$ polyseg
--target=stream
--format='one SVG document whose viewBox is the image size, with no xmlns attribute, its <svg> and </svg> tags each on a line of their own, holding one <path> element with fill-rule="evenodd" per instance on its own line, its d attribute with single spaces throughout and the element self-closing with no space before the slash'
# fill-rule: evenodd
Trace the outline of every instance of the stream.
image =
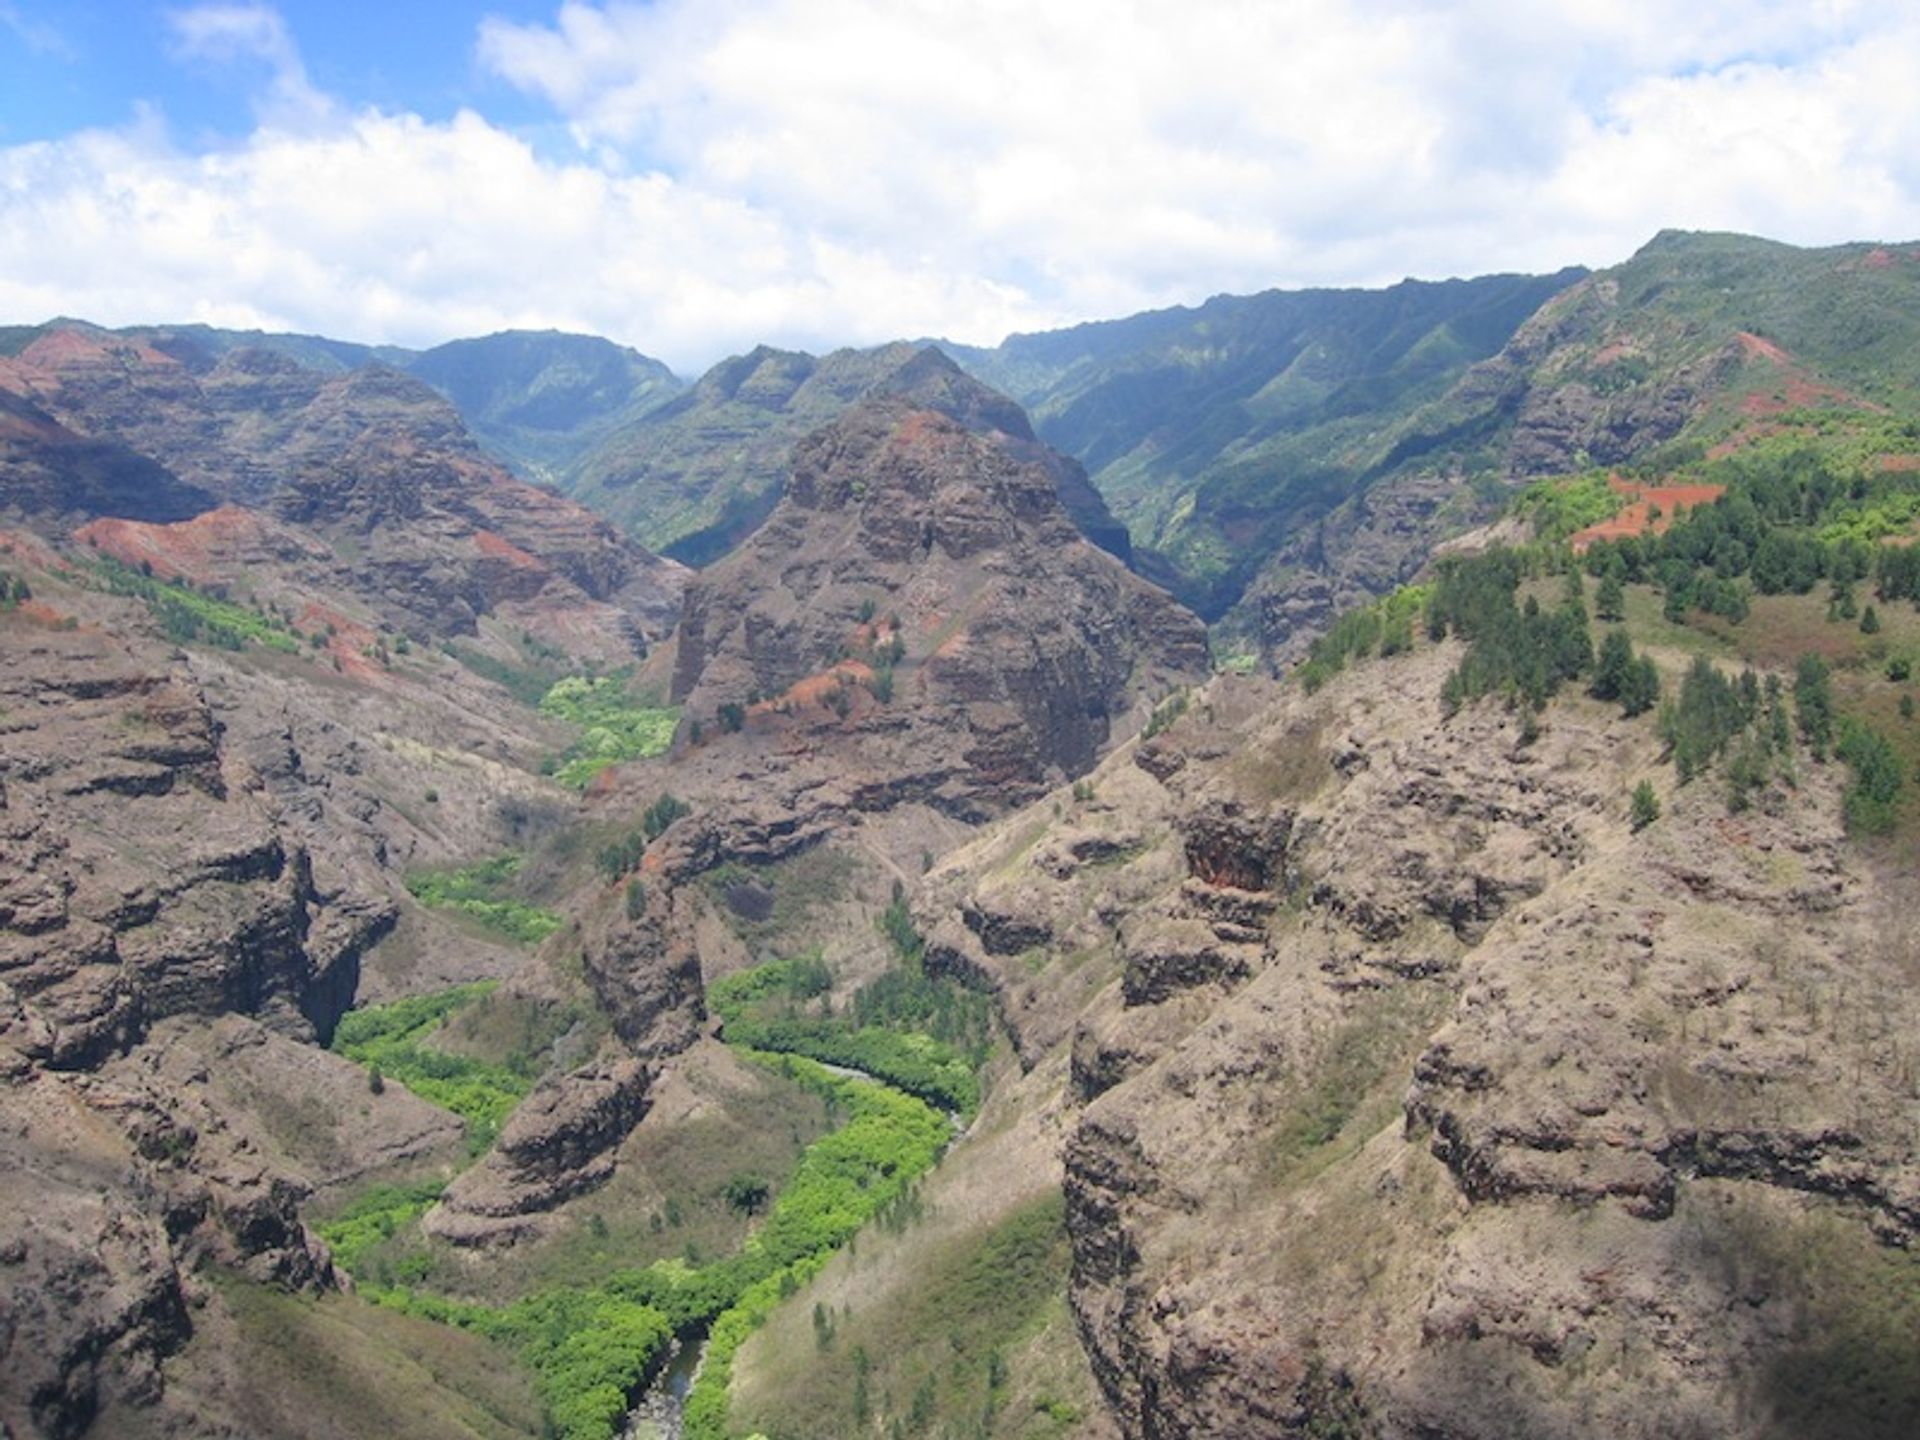
<svg viewBox="0 0 1920 1440">
<path fill-rule="evenodd" d="M 680 1440 L 684 1406 L 705 1355 L 706 1343 L 704 1334 L 687 1342 L 676 1340 L 662 1369 L 634 1402 L 627 1415 L 619 1440 Z M 827 1062 L 815 1061 L 831 1073 L 884 1086 L 887 1082 L 863 1070 Z M 948 1113 L 956 1133 L 965 1127 L 958 1113 Z"/>
<path fill-rule="evenodd" d="M 705 1340 L 701 1338 L 687 1343 L 676 1341 L 664 1367 L 629 1411 L 621 1434 L 622 1440 L 680 1440 L 683 1408 L 704 1356 Z"/>
</svg>

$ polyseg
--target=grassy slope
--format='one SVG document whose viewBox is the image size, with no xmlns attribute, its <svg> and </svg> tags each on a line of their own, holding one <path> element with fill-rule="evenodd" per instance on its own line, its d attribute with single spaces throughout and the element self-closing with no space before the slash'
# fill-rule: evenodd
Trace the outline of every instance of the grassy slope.
<svg viewBox="0 0 1920 1440">
<path fill-rule="evenodd" d="M 959 1233 L 929 1241 L 915 1258 L 914 1284 L 888 1290 L 862 1306 L 815 1313 L 803 1295 L 797 1322 L 790 1315 L 755 1352 L 753 1378 L 737 1388 L 734 1412 L 740 1425 L 781 1440 L 830 1440 L 900 1421 L 910 1433 L 1039 1436 L 1069 1433 L 1089 1399 L 1075 1382 L 1072 1354 L 1061 1356 L 1062 1342 L 1074 1344 L 1064 1301 L 1069 1260 L 1061 1197 L 1054 1191 Z"/>
<path fill-rule="evenodd" d="M 351 1295 L 299 1296 L 237 1279 L 222 1279 L 211 1304 L 197 1319 L 195 1340 L 167 1368 L 168 1384 L 190 1394 L 203 1389 L 220 1392 L 249 1433 L 262 1436 L 297 1435 L 313 1440 L 525 1440 L 542 1435 L 541 1409 L 528 1376 L 501 1347 L 479 1337 L 381 1309 Z M 103 1415 L 95 1431 L 136 1440 L 161 1440 L 148 1429 L 152 1412 L 132 1408 Z"/>
<path fill-rule="evenodd" d="M 1280 542 L 1357 491 L 1399 473 L 1436 468 L 1489 477 L 1503 471 L 1518 393 L 1465 376 L 1467 366 L 1496 352 L 1537 311 L 1536 344 L 1512 358 L 1511 377 L 1537 393 L 1571 386 L 1634 419 L 1616 433 L 1637 436 L 1675 387 L 1707 398 L 1676 439 L 1706 446 L 1816 393 L 1912 412 L 1920 386 L 1920 263 L 1907 247 L 1844 246 L 1812 251 L 1734 235 L 1663 233 L 1628 261 L 1569 291 L 1573 273 L 1547 279 L 1496 277 L 1444 287 L 1220 297 L 1204 306 L 1013 339 L 994 350 L 959 351 L 968 367 L 1028 405 L 1044 438 L 1082 460 L 1139 545 L 1163 553 L 1181 574 L 1180 594 L 1211 618 L 1221 615 Z M 1644 458 L 1643 448 L 1592 456 L 1613 465 Z M 1740 351 L 1742 331 L 1785 352 Z"/>
</svg>

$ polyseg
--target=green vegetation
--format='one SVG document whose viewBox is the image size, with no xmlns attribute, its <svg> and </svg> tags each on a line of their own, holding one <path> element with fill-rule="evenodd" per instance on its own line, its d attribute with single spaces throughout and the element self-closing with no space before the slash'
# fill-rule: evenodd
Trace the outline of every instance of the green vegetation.
<svg viewBox="0 0 1920 1440">
<path fill-rule="evenodd" d="M 277 615 L 232 602 L 222 594 L 203 591 L 182 580 L 162 580 L 103 556 L 94 561 L 94 572 L 101 587 L 113 594 L 142 598 L 168 639 L 176 644 L 203 643 L 237 652 L 250 643 L 288 654 L 299 653 L 299 635 Z"/>
<path fill-rule="evenodd" d="M 951 1134 L 944 1116 L 922 1102 L 882 1086 L 836 1076 L 808 1060 L 781 1056 L 775 1063 L 827 1094 L 850 1115 L 847 1125 L 813 1145 L 763 1226 L 739 1254 L 709 1270 L 727 1272 L 726 1281 L 741 1283 L 732 1300 L 714 1321 L 702 1370 L 686 1405 L 686 1440 L 722 1440 L 733 1358 L 739 1347 L 785 1295 L 816 1273 L 833 1251 L 896 1198 L 940 1156 Z"/>
<path fill-rule="evenodd" d="M 1538 711 L 1564 682 L 1577 678 L 1593 666 L 1594 656 L 1584 603 L 1575 585 L 1553 611 L 1543 610 L 1531 595 L 1523 606 L 1515 602 L 1521 581 L 1539 564 L 1535 554 L 1495 549 L 1480 557 L 1442 560 L 1426 610 L 1428 635 L 1438 641 L 1450 632 L 1468 641 L 1468 653 L 1446 680 L 1441 702 L 1449 714 L 1461 704 L 1493 693 L 1511 696 Z"/>
<path fill-rule="evenodd" d="M 1644 829 L 1658 819 L 1661 813 L 1660 802 L 1650 781 L 1643 779 L 1634 789 L 1631 799 L 1631 826 L 1636 831 Z"/>
<path fill-rule="evenodd" d="M 463 867 L 412 872 L 405 878 L 406 889 L 426 907 L 452 910 L 470 917 L 483 925 L 522 944 L 538 944 L 562 925 L 558 914 L 505 893 L 521 867 L 521 857 L 509 852 Z"/>
<path fill-rule="evenodd" d="M 1678 699 L 1662 705 L 1657 724 L 1663 742 L 1667 745 L 1682 785 L 1720 757 L 1734 737 L 1743 734 L 1759 716 L 1759 686 L 1752 670 L 1744 672 L 1738 684 L 1728 679 L 1706 656 L 1696 656 L 1683 680 Z"/>
<path fill-rule="evenodd" d="M 1651 657 L 1635 653 L 1627 632 L 1623 629 L 1615 629 L 1608 632 L 1600 647 L 1589 692 L 1595 699 L 1619 701 L 1623 715 L 1630 718 L 1651 709 L 1659 698 L 1661 686 L 1658 669 Z"/>
<path fill-rule="evenodd" d="M 1607 471 L 1596 471 L 1573 477 L 1543 480 L 1531 486 L 1516 499 L 1513 511 L 1531 522 L 1536 536 L 1549 541 L 1562 541 L 1576 532 L 1611 518 L 1626 504 L 1624 496 L 1610 485 Z"/>
<path fill-rule="evenodd" d="M 581 735 L 556 763 L 553 776 L 562 784 L 581 790 L 601 772 L 621 762 L 660 755 L 670 748 L 680 713 L 677 709 L 636 704 L 629 694 L 623 676 L 571 676 L 555 682 L 538 703 L 542 714 L 581 727 Z"/>
<path fill-rule="evenodd" d="M 507 1116 L 532 1086 L 531 1059 L 517 1067 L 489 1062 L 428 1046 L 427 1037 L 457 1010 L 491 993 L 495 982 L 478 982 L 435 993 L 355 1010 L 342 1017 L 330 1048 L 357 1063 L 378 1068 L 385 1081 L 399 1080 L 420 1097 L 455 1113 L 467 1122 L 470 1146 L 477 1152 L 489 1145 Z"/>
<path fill-rule="evenodd" d="M 1844 795 L 1844 812 L 1849 832 L 1868 835 L 1885 834 L 1894 828 L 1903 780 L 1900 759 L 1885 736 L 1866 724 L 1850 720 L 1844 725 L 1836 754 L 1850 767 L 1851 781 Z"/>
<path fill-rule="evenodd" d="M 1920 471 L 1881 462 L 1887 453 L 1913 453 L 1920 429 L 1896 417 L 1845 412 L 1791 414 L 1791 428 L 1710 462 L 1702 445 L 1666 457 L 1689 467 L 1666 480 L 1723 485 L 1723 497 L 1678 514 L 1668 532 L 1595 542 L 1577 561 L 1551 539 L 1514 550 L 1441 560 L 1425 609 L 1429 636 L 1459 635 L 1470 647 L 1441 697 L 1446 710 L 1493 693 L 1538 710 L 1570 678 L 1586 675 L 1589 693 L 1635 716 L 1660 702 L 1660 670 L 1636 642 L 1691 654 L 1679 691 L 1659 705 L 1658 728 L 1683 785 L 1711 767 L 1722 771 L 1731 809 L 1743 809 L 1776 780 L 1794 785 L 1796 737 L 1817 764 L 1837 755 L 1848 764 L 1847 827 L 1861 837 L 1901 831 L 1906 777 L 1920 758 L 1919 739 L 1902 723 L 1901 694 L 1879 687 L 1906 683 L 1920 648 L 1920 545 L 1905 542 L 1920 524 Z M 1522 504 L 1550 537 L 1587 518 L 1593 476 L 1532 492 Z M 1373 616 L 1344 617 L 1304 674 L 1323 679 L 1349 654 L 1364 653 L 1380 632 Z M 1598 579 L 1595 607 L 1602 618 L 1627 622 L 1603 634 L 1597 655 L 1591 654 L 1582 575 Z M 1548 604 L 1541 582 L 1557 573 L 1567 577 L 1558 603 Z M 1522 742 L 1538 731 L 1522 717 Z"/>
<path fill-rule="evenodd" d="M 1295 673 L 1310 694 L 1342 670 L 1350 659 L 1364 658 L 1376 648 L 1383 658 L 1412 649 L 1415 619 L 1433 598 L 1430 586 L 1404 586 L 1380 600 L 1340 616 L 1326 634 L 1313 641 L 1307 656 Z"/>
<path fill-rule="evenodd" d="M 10 610 L 16 608 L 19 604 L 32 598 L 32 592 L 27 580 L 0 569 L 0 610 Z"/>
<path fill-rule="evenodd" d="M 1002 1433 L 1022 1402 L 1036 1415 L 1080 1414 L 1074 1402 L 1016 1385 L 1015 1374 L 1051 1326 L 1072 1335 L 1064 1303 L 1071 1257 L 1061 1194 L 1043 1194 L 959 1235 L 926 1244 L 915 1259 L 915 1283 L 851 1314 L 816 1308 L 810 1337 L 789 1321 L 769 1338 L 778 1348 L 736 1402 L 742 1424 L 799 1440 L 833 1440 L 863 1434 L 979 1435 Z"/>
<path fill-rule="evenodd" d="M 670 793 L 664 793 L 646 808 L 639 825 L 621 834 L 596 852 L 596 866 L 607 880 L 615 882 L 638 867 L 649 843 L 660 837 L 675 821 L 691 812 L 690 807 Z"/>
<path fill-rule="evenodd" d="M 401 1185 L 379 1184 L 358 1195 L 340 1215 L 318 1227 L 319 1236 L 330 1246 L 336 1262 L 357 1275 L 368 1251 L 423 1214 L 439 1197 L 446 1187 L 443 1181 L 427 1180 Z"/>
<path fill-rule="evenodd" d="M 1313 533 L 1317 521 L 1381 480 L 1418 465 L 1471 464 L 1501 425 L 1497 416 L 1426 416 L 1470 364 L 1496 353 L 1524 320 L 1576 275 L 1543 277 L 1504 276 L 1451 285 L 1412 284 L 1381 293 L 1275 292 L 1249 297 L 1220 297 L 1193 311 L 1143 315 L 1057 334 L 1016 337 L 995 350 L 965 353 L 971 371 L 1021 401 L 1048 442 L 1087 461 L 1095 484 L 1139 546 L 1167 558 L 1176 595 L 1212 621 L 1239 601 L 1248 583 L 1285 540 Z M 1473 515 L 1474 498 L 1462 496 L 1462 519 Z"/>
<path fill-rule="evenodd" d="M 895 945 L 900 964 L 855 992 L 848 1013 L 834 1014 L 824 1006 L 832 978 L 817 954 L 772 961 L 715 981 L 708 988 L 709 1005 L 724 1023 L 727 1040 L 756 1050 L 800 1056 L 861 1070 L 924 1100 L 970 1116 L 981 1100 L 977 1075 L 991 1041 L 990 1003 L 987 997 L 926 974 L 922 964 L 923 947 L 898 896 L 880 923 Z"/>
<path fill-rule="evenodd" d="M 374 1304 L 476 1333 L 514 1349 L 536 1376 L 536 1388 L 558 1440 L 607 1440 L 617 1432 L 632 1393 L 657 1369 L 673 1337 L 672 1324 L 657 1307 L 619 1293 L 614 1282 L 598 1290 L 553 1289 L 500 1308 L 419 1294 L 406 1288 L 362 1288 Z"/>
<path fill-rule="evenodd" d="M 605 1440 L 615 1433 L 629 1396 L 659 1364 L 673 1335 L 710 1329 L 707 1356 L 687 1412 L 688 1437 L 724 1435 L 726 1392 L 733 1353 L 778 1301 L 819 1270 L 834 1250 L 895 1199 L 938 1158 L 951 1134 L 945 1116 L 919 1101 L 878 1084 L 842 1077 L 801 1058 L 754 1057 L 819 1093 L 848 1120 L 842 1127 L 812 1144 L 762 1222 L 734 1256 L 703 1266 L 664 1260 L 642 1269 L 616 1271 L 595 1287 L 549 1289 L 499 1308 L 396 1287 L 362 1286 L 377 1304 L 479 1333 L 515 1348 L 533 1371 L 557 1432 L 567 1440 Z"/>
<path fill-rule="evenodd" d="M 1727 487 L 1721 500 L 1689 510 L 1664 535 L 1624 537 L 1591 545 L 1583 560 L 1588 573 L 1661 586 L 1671 619 L 1699 609 L 1737 623 L 1746 617 L 1752 595 L 1808 594 L 1824 579 L 1835 590 L 1835 618 L 1856 618 L 1857 605 L 1846 614 L 1854 585 L 1874 578 L 1880 601 L 1912 597 L 1920 572 L 1920 560 L 1908 546 L 1876 546 L 1877 540 L 1907 531 L 1920 510 L 1920 475 L 1845 467 L 1827 447 L 1803 439 L 1765 442 L 1702 467 L 1694 479 Z"/>
</svg>

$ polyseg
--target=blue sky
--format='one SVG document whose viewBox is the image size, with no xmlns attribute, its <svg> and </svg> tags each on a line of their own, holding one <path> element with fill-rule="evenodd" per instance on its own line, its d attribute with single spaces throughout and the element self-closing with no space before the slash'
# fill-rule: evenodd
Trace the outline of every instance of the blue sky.
<svg viewBox="0 0 1920 1440">
<path fill-rule="evenodd" d="M 183 57 L 170 16 L 190 7 L 94 0 L 63 0 L 58 4 L 0 0 L 0 143 L 52 139 L 78 129 L 126 123 L 141 103 L 159 107 L 183 136 L 206 145 L 244 137 L 255 126 L 254 96 L 270 71 L 263 60 L 236 63 Z M 314 84 L 348 105 L 413 111 L 431 119 L 447 119 L 463 106 L 483 109 L 504 124 L 535 126 L 553 119 L 549 108 L 481 68 L 476 55 L 478 8 L 439 0 L 375 3 L 370 0 L 337 0 L 333 3 L 290 3 L 276 6 Z M 553 4 L 506 1 L 486 7 L 486 14 L 524 23 L 552 17 Z"/>
<path fill-rule="evenodd" d="M 974 340 L 1273 286 L 1333 285 L 1618 261 L 1663 226 L 1744 230 L 1802 243 L 1920 238 L 1920 14 L 1855 0 L 1185 0 L 549 0 L 130 4 L 98 0 L 0 0 L 0 324 L 74 313 L 110 324 L 194 319 L 419 345 L 518 325 L 603 332 L 691 371 L 760 341 L 819 348 L 927 333 Z"/>
</svg>

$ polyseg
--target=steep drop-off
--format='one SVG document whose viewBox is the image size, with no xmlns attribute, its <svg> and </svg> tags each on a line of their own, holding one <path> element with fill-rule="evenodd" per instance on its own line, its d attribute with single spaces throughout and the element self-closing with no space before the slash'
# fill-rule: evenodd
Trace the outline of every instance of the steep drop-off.
<svg viewBox="0 0 1920 1440">
<path fill-rule="evenodd" d="M 1443 715 L 1437 695 L 1456 654 L 1446 645 L 1347 672 L 1318 693 L 1217 679 L 1166 732 L 1108 760 L 1064 812 L 1017 818 L 936 870 L 915 909 L 930 932 L 930 961 L 992 986 L 1025 1064 L 1043 1068 L 1070 1048 L 1073 1107 L 1064 1146 L 1074 1314 L 1109 1405 L 1127 1436 L 1791 1435 L 1904 1433 L 1920 1410 L 1905 1335 L 1913 1279 L 1903 1250 L 1920 1218 L 1907 936 L 1897 879 L 1841 835 L 1838 776 L 1801 756 L 1798 791 L 1776 788 L 1736 816 L 1717 785 L 1671 791 L 1665 817 L 1636 831 L 1626 802 L 1638 779 L 1665 784 L 1652 728 L 1585 699 L 1557 702 L 1532 732 L 1493 702 Z"/>
</svg>

